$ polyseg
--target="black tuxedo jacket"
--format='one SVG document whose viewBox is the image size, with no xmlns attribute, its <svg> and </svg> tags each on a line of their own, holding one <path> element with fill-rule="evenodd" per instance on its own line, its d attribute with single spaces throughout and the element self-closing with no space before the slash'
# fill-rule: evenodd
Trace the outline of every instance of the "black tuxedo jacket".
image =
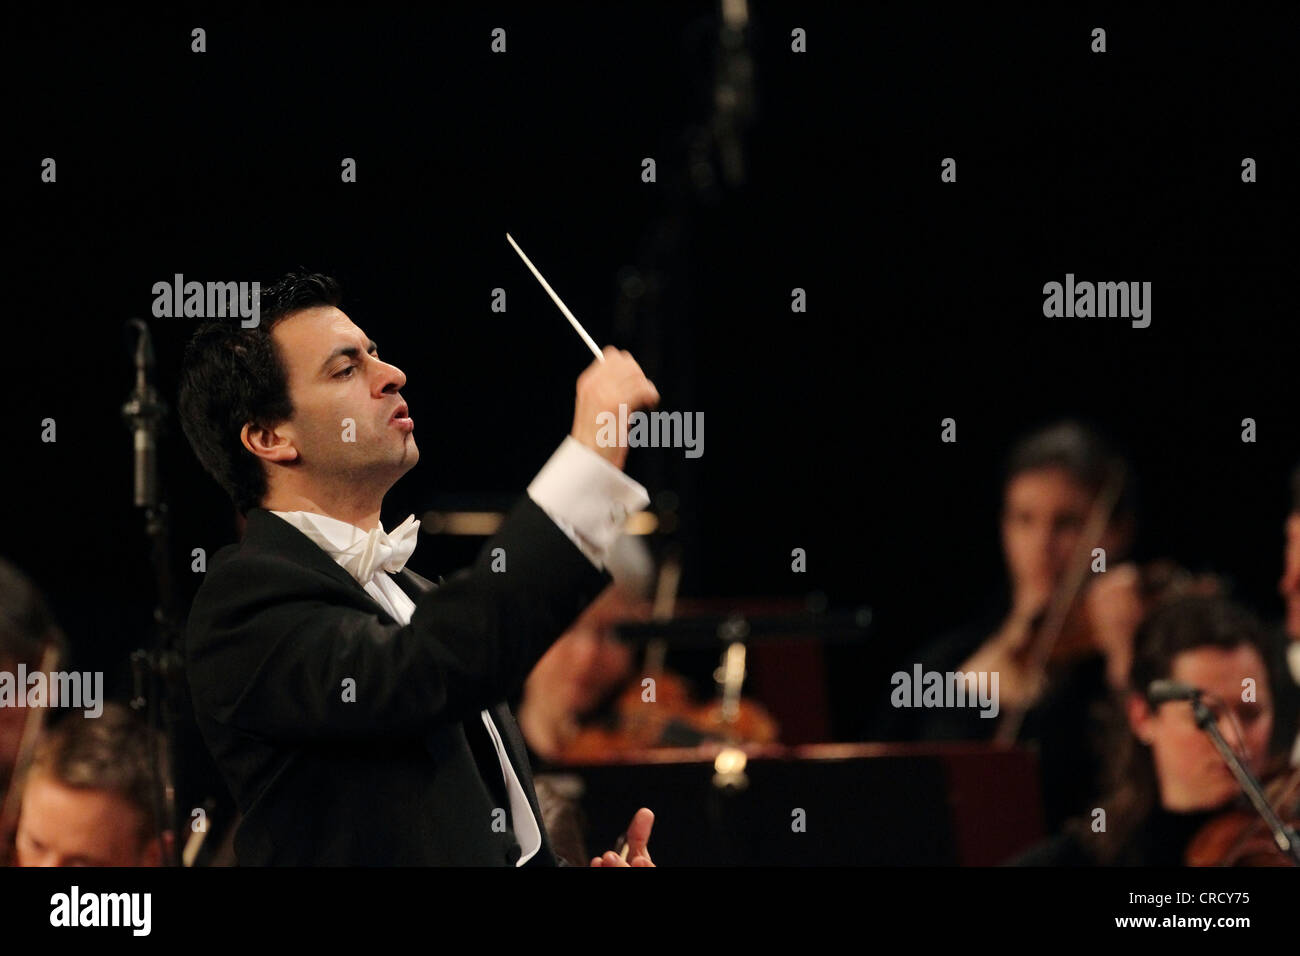
<svg viewBox="0 0 1300 956">
<path fill-rule="evenodd" d="M 542 830 L 542 849 L 526 865 L 557 864 L 542 822 L 520 732 L 504 701 L 518 692 L 536 660 L 610 581 L 526 495 L 472 565 L 437 587 L 407 570 L 393 577 L 416 602 L 410 624 L 399 626 L 334 559 L 294 527 L 266 510 L 250 510 L 243 542 L 216 553 L 192 606 L 185 639 L 188 674 L 199 727 L 243 814 L 233 842 L 240 865 L 511 865 L 521 855 L 511 827 L 502 832 L 500 807 L 510 819 L 501 770 L 479 712 L 488 707 Z M 505 571 L 492 571 L 492 551 L 504 548 Z"/>
</svg>

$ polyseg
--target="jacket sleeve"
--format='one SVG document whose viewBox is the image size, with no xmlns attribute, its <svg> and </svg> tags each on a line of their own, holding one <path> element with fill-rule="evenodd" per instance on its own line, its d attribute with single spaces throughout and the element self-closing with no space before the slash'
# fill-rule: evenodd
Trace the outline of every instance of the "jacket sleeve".
<svg viewBox="0 0 1300 956">
<path fill-rule="evenodd" d="M 439 723 L 458 721 L 516 692 L 545 650 L 609 581 L 530 499 L 523 498 L 472 566 L 419 597 L 408 626 L 385 623 L 376 612 L 325 600 L 319 574 L 277 555 L 238 556 L 211 569 L 194 603 L 187 632 L 188 669 L 196 708 L 212 720 L 264 740 L 302 742 L 418 735 Z M 504 558 L 505 570 L 493 570 L 494 554 Z"/>
</svg>

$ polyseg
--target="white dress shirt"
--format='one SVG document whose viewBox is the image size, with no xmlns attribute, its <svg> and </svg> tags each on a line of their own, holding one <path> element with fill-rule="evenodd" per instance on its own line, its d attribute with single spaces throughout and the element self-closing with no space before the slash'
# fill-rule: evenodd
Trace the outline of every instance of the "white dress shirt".
<svg viewBox="0 0 1300 956">
<path fill-rule="evenodd" d="M 645 489 L 594 451 L 568 436 L 527 488 L 528 495 L 599 569 L 603 570 L 606 553 L 621 531 L 627 515 L 645 508 L 650 501 Z M 522 853 L 515 866 L 522 866 L 541 849 L 541 830 L 487 708 L 480 715 L 496 750 L 509 797 L 512 825 Z M 368 531 L 329 516 L 303 511 L 272 511 L 316 543 L 346 570 L 346 554 L 368 539 Z M 407 625 L 416 605 L 387 572 L 379 569 L 369 581 L 358 581 L 375 602 L 400 624 Z"/>
</svg>

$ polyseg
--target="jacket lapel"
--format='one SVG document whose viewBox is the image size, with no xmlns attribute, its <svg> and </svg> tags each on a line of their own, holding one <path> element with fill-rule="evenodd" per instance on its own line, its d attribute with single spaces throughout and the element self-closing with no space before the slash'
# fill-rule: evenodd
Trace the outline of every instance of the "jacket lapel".
<svg viewBox="0 0 1300 956">
<path fill-rule="evenodd" d="M 527 758 L 526 744 L 511 711 L 505 702 L 501 702 L 488 709 L 502 736 L 508 757 L 514 767 L 535 814 L 540 822 L 540 814 L 531 778 L 531 770 Z"/>
<path fill-rule="evenodd" d="M 408 567 L 393 576 L 393 580 L 404 593 L 414 601 L 418 600 L 419 596 L 426 591 L 437 587 L 431 581 L 415 573 Z"/>
</svg>

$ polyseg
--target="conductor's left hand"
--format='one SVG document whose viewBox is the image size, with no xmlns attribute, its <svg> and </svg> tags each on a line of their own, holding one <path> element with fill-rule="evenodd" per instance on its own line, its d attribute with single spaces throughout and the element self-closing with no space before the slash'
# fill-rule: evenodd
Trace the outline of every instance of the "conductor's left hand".
<svg viewBox="0 0 1300 956">
<path fill-rule="evenodd" d="M 590 866 L 621 867 L 635 866 L 650 867 L 655 866 L 648 852 L 648 842 L 655 817 L 653 812 L 647 808 L 640 808 L 627 829 L 628 857 L 626 861 L 620 858 L 619 854 L 612 851 L 606 852 L 602 857 L 593 857 Z"/>
</svg>

